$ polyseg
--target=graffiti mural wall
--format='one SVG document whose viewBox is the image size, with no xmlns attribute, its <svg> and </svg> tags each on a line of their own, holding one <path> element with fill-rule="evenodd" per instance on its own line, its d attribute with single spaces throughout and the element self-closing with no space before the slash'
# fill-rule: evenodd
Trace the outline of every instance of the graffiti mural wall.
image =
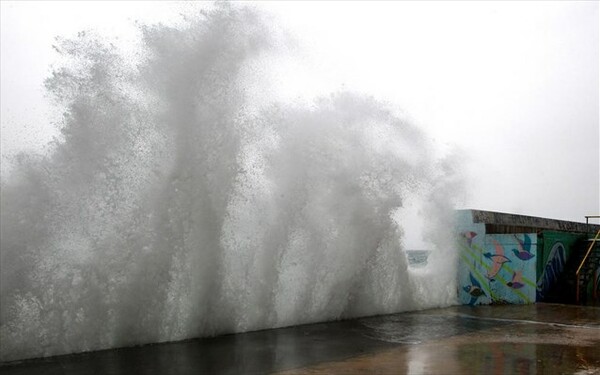
<svg viewBox="0 0 600 375">
<path fill-rule="evenodd" d="M 498 303 L 508 303 L 515 304 L 532 303 L 536 301 L 536 271 L 537 235 L 533 233 L 507 234 L 485 234 L 485 225 L 470 223 L 470 216 L 461 219 L 459 235 L 459 299 L 461 303 L 470 305 Z"/>
<path fill-rule="evenodd" d="M 558 280 L 560 274 L 562 273 L 574 247 L 578 240 L 585 236 L 581 234 L 549 231 L 545 231 L 541 233 L 542 243 L 538 250 L 539 256 L 537 263 L 537 273 L 538 277 L 537 284 L 537 301 L 543 301 L 550 290 L 554 287 Z"/>
<path fill-rule="evenodd" d="M 463 241 L 460 257 L 462 269 L 460 284 L 462 288 L 460 295 L 461 302 L 467 304 L 512 303 L 510 304 L 531 303 L 536 302 L 536 264 L 534 259 L 536 255 L 537 237 L 535 233 L 525 234 L 497 234 L 485 235 L 482 243 Z"/>
<path fill-rule="evenodd" d="M 458 280 L 459 280 L 458 296 L 460 303 L 469 305 L 503 303 L 518 304 L 544 301 L 556 294 L 557 283 L 563 281 L 565 270 L 573 252 L 578 251 L 588 235 L 589 228 L 585 224 L 496 212 L 475 210 L 456 210 L 456 218 L 458 238 L 457 245 L 459 256 Z M 600 268 L 585 289 L 589 299 L 596 299 L 597 291 L 594 295 L 594 285 L 600 289 Z"/>
</svg>

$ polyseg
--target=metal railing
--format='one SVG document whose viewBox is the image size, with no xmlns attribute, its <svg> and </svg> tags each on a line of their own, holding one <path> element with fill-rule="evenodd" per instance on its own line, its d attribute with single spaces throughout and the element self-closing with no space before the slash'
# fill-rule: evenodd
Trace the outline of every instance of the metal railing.
<svg viewBox="0 0 600 375">
<path fill-rule="evenodd" d="M 589 219 L 594 218 L 600 218 L 600 215 L 588 215 L 584 216 L 586 219 L 586 224 L 587 228 L 586 228 L 588 233 L 590 232 Z"/>
<path fill-rule="evenodd" d="M 586 220 L 586 224 L 589 224 L 589 219 L 592 218 L 600 218 L 600 215 L 587 215 L 585 216 Z"/>
<path fill-rule="evenodd" d="M 600 230 L 598 230 L 587 251 L 578 268 L 577 267 L 576 276 L 576 302 L 578 305 L 579 301 L 579 283 L 579 276 L 580 272 L 596 242 L 599 239 L 600 235 Z M 594 293 L 596 293 L 596 289 L 597 287 L 595 284 L 594 286 Z M 594 274 L 594 283 L 596 283 L 596 278 Z M 586 215 L 586 222 L 588 217 Z"/>
</svg>

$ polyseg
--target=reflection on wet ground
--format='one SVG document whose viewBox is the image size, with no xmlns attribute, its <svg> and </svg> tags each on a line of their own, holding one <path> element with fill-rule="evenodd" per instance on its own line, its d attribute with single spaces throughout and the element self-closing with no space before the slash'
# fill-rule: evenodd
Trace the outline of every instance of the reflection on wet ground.
<svg viewBox="0 0 600 375">
<path fill-rule="evenodd" d="M 434 345 L 399 347 L 375 354 L 356 357 L 347 360 L 287 371 L 279 373 L 287 375 L 296 374 L 571 374 L 575 373 L 586 374 L 599 374 L 598 362 L 592 363 L 582 358 L 598 358 L 597 348 L 589 347 L 582 348 L 548 344 L 535 344 L 477 343 L 454 345 L 446 343 Z"/>
<path fill-rule="evenodd" d="M 329 323 L 318 324 L 179 342 L 113 350 L 5 364 L 0 369 L 3 374 L 258 374 L 270 373 L 291 374 L 346 374 L 369 373 L 392 374 L 454 374 L 477 373 L 502 374 L 558 374 L 563 373 L 600 374 L 600 308 L 542 304 L 531 305 L 481 306 L 476 307 L 462 306 Z"/>
</svg>

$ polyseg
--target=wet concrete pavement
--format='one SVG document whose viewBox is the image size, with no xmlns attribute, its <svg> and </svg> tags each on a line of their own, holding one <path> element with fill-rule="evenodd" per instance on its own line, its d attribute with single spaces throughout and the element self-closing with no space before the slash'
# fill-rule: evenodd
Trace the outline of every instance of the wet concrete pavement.
<svg viewBox="0 0 600 375">
<path fill-rule="evenodd" d="M 2 374 L 268 374 L 495 374 L 600 374 L 600 308 L 547 304 L 529 305 L 481 306 L 476 307 L 462 306 L 327 323 L 309 325 L 173 343 L 151 345 L 4 364 L 0 368 Z"/>
</svg>

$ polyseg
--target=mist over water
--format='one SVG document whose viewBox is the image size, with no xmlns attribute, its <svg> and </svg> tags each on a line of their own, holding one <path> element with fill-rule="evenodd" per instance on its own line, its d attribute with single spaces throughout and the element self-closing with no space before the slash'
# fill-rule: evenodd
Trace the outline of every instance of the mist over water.
<svg viewBox="0 0 600 375">
<path fill-rule="evenodd" d="M 308 106 L 273 101 L 252 96 L 258 90 L 248 87 L 256 61 L 277 47 L 270 26 L 256 10 L 230 5 L 220 5 L 177 26 L 141 26 L 141 44 L 126 53 L 94 33 L 80 33 L 76 39 L 61 41 L 56 47 L 65 60 L 45 82 L 49 93 L 64 114 L 60 123 L 61 134 L 46 155 L 21 154 L 10 172 L 2 176 L 1 225 L 0 336 L 2 361 L 189 338 L 453 304 L 455 299 L 454 262 L 449 239 L 451 194 L 459 185 L 452 160 L 437 160 L 423 132 L 394 115 L 393 108 L 363 94 L 339 92 L 322 96 Z M 405 201 L 417 196 L 426 198 L 424 210 L 432 242 L 440 245 L 429 254 L 427 266 L 410 270 L 402 247 L 403 223 L 397 219 Z"/>
</svg>

